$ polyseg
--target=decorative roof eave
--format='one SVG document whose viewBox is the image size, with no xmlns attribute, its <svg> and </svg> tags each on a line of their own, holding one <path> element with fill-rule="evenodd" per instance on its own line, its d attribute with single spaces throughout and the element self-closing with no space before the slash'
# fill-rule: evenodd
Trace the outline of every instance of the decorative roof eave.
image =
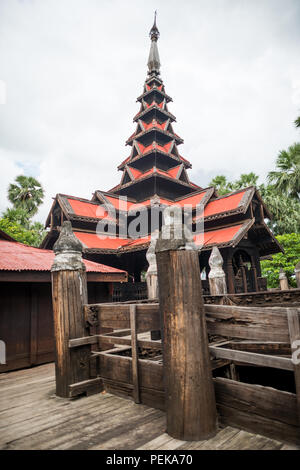
<svg viewBox="0 0 300 470">
<path fill-rule="evenodd" d="M 255 194 L 261 204 L 262 204 L 265 215 L 265 217 L 272 221 L 273 217 L 269 210 L 265 204 L 259 191 L 256 187 L 255 190 Z"/>
<path fill-rule="evenodd" d="M 166 175 L 163 175 L 159 173 L 154 172 L 144 177 L 140 177 L 139 179 L 129 182 L 121 186 L 121 184 L 119 189 L 122 190 L 130 186 L 141 182 L 153 177 L 159 177 L 175 183 L 178 184 L 182 185 L 191 189 L 195 191 L 194 187 L 193 186 L 192 188 L 190 183 L 186 183 L 175 178 L 170 177 Z"/>
<path fill-rule="evenodd" d="M 251 228 L 255 221 L 255 219 L 250 219 L 246 221 L 245 221 L 242 226 L 234 236 L 232 239 L 227 242 L 219 243 L 214 243 L 208 244 L 202 247 L 200 251 L 210 250 L 213 246 L 217 246 L 219 248 L 233 247 L 233 248 L 237 246 L 245 235 L 249 230 Z M 217 230 L 217 228 L 204 232 L 206 233 Z M 233 224 L 232 227 L 236 225 L 240 225 L 240 223 L 236 223 L 238 224 Z M 220 230 L 223 227 L 219 227 Z"/>
<path fill-rule="evenodd" d="M 242 198 L 237 208 L 205 216 L 205 221 L 211 221 L 232 216 L 230 215 L 244 214 L 246 213 L 255 192 L 255 187 L 249 187 L 249 188 L 238 190 L 227 194 L 221 197 L 211 200 L 212 203 L 216 200 L 221 200 L 244 191 L 246 191 Z"/>
<path fill-rule="evenodd" d="M 140 102 L 146 97 L 152 93 L 155 92 L 159 93 L 161 96 L 165 98 L 167 102 L 172 102 L 173 100 L 171 97 L 154 85 L 150 90 L 148 90 L 140 95 L 136 100 L 138 102 Z"/>
<path fill-rule="evenodd" d="M 253 231 L 260 230 L 262 229 L 266 231 L 270 237 L 270 242 L 271 244 L 275 244 L 278 249 L 276 251 L 272 251 L 272 253 L 275 253 L 280 252 L 284 253 L 284 249 L 283 247 L 278 241 L 270 229 L 264 221 L 263 222 L 259 224 L 255 224 L 253 227 Z M 259 244 L 259 239 L 258 241 L 258 246 Z"/>
<path fill-rule="evenodd" d="M 155 105 L 152 105 L 152 106 L 142 111 L 139 111 L 135 116 L 133 119 L 134 122 L 146 115 L 148 113 L 155 109 L 156 110 L 172 120 L 172 122 L 176 122 L 176 117 L 168 111 L 167 111 L 164 109 L 162 109 Z"/>
<path fill-rule="evenodd" d="M 175 133 L 171 133 L 167 131 L 162 129 L 159 127 L 154 126 L 149 129 L 143 131 L 138 134 L 132 134 L 126 142 L 126 145 L 132 145 L 134 140 L 136 140 L 143 136 L 152 132 L 159 132 L 164 135 L 171 138 L 173 140 L 175 140 L 177 145 L 183 144 L 184 140 L 176 134 Z"/>
<path fill-rule="evenodd" d="M 176 161 L 177 163 L 181 164 L 181 163 L 185 164 L 185 162 L 184 162 L 175 155 L 170 153 L 164 152 L 163 153 L 160 149 L 154 148 L 143 154 L 140 154 L 135 157 L 131 160 L 126 163 L 130 165 L 135 162 L 146 156 L 152 155 L 150 154 L 153 153 L 158 153 L 164 156 L 168 156 L 169 157 Z M 123 167 L 118 168 L 121 170 L 127 165 L 125 164 L 121 166 Z"/>
</svg>

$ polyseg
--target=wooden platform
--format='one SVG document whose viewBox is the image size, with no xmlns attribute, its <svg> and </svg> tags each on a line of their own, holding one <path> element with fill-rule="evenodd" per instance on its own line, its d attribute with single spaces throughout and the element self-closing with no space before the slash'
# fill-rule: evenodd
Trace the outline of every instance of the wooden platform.
<svg viewBox="0 0 300 470">
<path fill-rule="evenodd" d="M 212 440 L 199 442 L 183 442 L 170 438 L 165 432 L 165 413 L 107 393 L 99 394 L 74 400 L 60 399 L 55 396 L 54 365 L 48 364 L 42 366 L 8 373 L 0 374 L 0 449 L 34 449 L 112 449 L 123 450 L 128 449 L 171 450 L 179 449 L 220 450 L 249 450 L 253 449 L 276 450 L 297 448 L 261 436 L 252 434 L 230 427 L 222 428 Z"/>
</svg>

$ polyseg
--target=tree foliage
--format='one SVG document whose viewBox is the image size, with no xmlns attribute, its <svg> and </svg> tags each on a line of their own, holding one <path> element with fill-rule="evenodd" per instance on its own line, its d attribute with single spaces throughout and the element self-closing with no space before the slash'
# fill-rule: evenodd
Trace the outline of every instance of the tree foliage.
<svg viewBox="0 0 300 470">
<path fill-rule="evenodd" d="M 300 233 L 291 233 L 277 236 L 277 239 L 284 249 L 284 253 L 279 253 L 272 256 L 273 260 L 265 260 L 261 262 L 262 276 L 267 277 L 268 288 L 277 288 L 279 285 L 279 274 L 280 268 L 283 268 L 288 278 L 289 283 L 292 287 L 296 287 L 296 282 L 294 272 L 295 266 L 300 258 Z"/>
<path fill-rule="evenodd" d="M 300 143 L 296 143 L 287 149 L 289 150 L 284 150 L 280 151 L 276 161 L 276 170 L 269 172 L 268 177 L 269 182 L 274 184 L 276 187 L 278 192 L 285 195 L 297 199 L 299 202 L 300 188 Z"/>
<path fill-rule="evenodd" d="M 38 207 L 42 202 L 44 195 L 44 191 L 41 185 L 35 178 L 22 175 L 18 175 L 15 180 L 15 183 L 9 185 L 8 192 L 8 199 L 13 205 L 15 209 L 22 209 L 26 211 L 30 217 L 31 217 L 37 213 Z"/>
<path fill-rule="evenodd" d="M 39 205 L 43 202 L 44 191 L 40 183 L 34 178 L 21 175 L 15 178 L 16 184 L 10 184 L 8 190 L 8 198 L 14 207 L 11 208 L 7 208 L 0 219 L 0 229 L 4 231 L 9 235 L 18 241 L 33 246 L 39 246 L 45 234 L 44 228 L 42 224 L 38 222 L 32 222 L 32 217 L 37 213 Z"/>
</svg>

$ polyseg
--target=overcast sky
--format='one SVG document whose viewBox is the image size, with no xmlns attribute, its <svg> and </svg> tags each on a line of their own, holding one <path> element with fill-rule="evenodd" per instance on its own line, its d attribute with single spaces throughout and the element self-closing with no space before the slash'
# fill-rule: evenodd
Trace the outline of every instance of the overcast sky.
<svg viewBox="0 0 300 470">
<path fill-rule="evenodd" d="M 179 151 L 194 164 L 188 174 L 193 182 L 205 187 L 216 174 L 225 174 L 230 178 L 238 177 L 240 173 L 253 171 L 261 176 L 260 183 L 273 166 L 278 152 L 300 139 L 300 134 L 292 124 L 300 111 L 300 0 L 294 0 L 59 0 L 0 0 L 0 109 L 0 212 L 7 207 L 7 186 L 19 174 L 32 175 L 40 180 L 46 191 L 45 201 L 37 217 L 44 222 L 55 193 L 61 193 L 90 198 L 94 189 L 108 190 L 120 181 L 121 174 L 116 167 L 131 152 L 124 142 L 135 129 L 132 120 L 139 108 L 135 100 L 142 91 L 150 45 L 148 34 L 153 22 L 153 10 L 158 9 L 158 25 L 161 35 L 158 44 L 162 66 L 161 72 L 168 94 L 175 100 L 168 108 L 178 119 L 173 129 L 185 140 Z"/>
</svg>

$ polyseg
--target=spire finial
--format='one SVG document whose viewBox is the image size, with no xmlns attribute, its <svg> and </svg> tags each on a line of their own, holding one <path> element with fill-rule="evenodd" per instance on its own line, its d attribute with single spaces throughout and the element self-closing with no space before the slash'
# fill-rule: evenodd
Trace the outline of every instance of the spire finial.
<svg viewBox="0 0 300 470">
<path fill-rule="evenodd" d="M 148 74 L 150 75 L 154 74 L 158 75 L 160 72 L 159 73 L 160 66 L 160 62 L 158 50 L 157 45 L 157 41 L 160 35 L 159 31 L 156 24 L 157 11 L 155 9 L 154 19 L 154 23 L 150 31 L 149 35 L 151 39 L 151 45 L 150 52 L 148 60 L 148 67 L 149 71 Z"/>
<path fill-rule="evenodd" d="M 152 41 L 157 41 L 160 35 L 159 31 L 156 24 L 157 12 L 157 10 L 155 10 L 154 17 L 154 22 L 149 34 L 150 37 Z"/>
</svg>

